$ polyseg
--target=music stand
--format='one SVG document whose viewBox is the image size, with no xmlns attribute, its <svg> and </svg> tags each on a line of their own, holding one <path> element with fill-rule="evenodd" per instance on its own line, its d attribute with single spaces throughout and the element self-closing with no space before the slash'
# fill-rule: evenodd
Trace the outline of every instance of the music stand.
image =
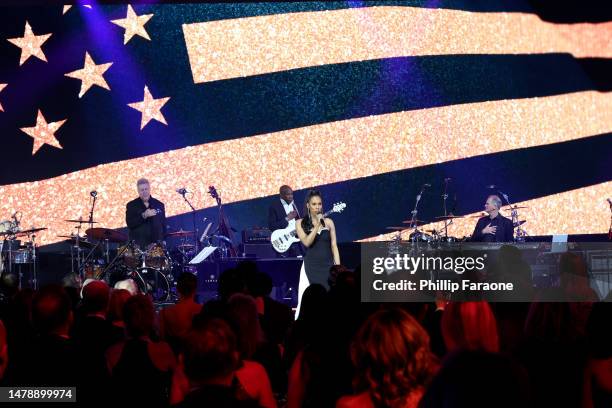
<svg viewBox="0 0 612 408">
<path fill-rule="evenodd" d="M 213 253 L 218 247 L 214 246 L 208 246 L 204 248 L 187 264 L 192 265 L 196 265 L 202 262 L 203 261 Z"/>
</svg>

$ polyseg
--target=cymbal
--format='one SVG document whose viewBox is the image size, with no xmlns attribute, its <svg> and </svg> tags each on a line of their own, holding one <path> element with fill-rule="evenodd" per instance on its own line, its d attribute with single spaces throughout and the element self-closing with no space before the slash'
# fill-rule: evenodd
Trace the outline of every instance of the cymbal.
<svg viewBox="0 0 612 408">
<path fill-rule="evenodd" d="M 442 216 L 434 217 L 435 219 L 442 220 L 456 219 L 460 218 L 464 218 L 464 216 L 446 215 L 447 216 Z"/>
<path fill-rule="evenodd" d="M 186 237 L 194 234 L 194 231 L 185 231 L 181 229 L 181 230 L 173 232 L 168 233 L 167 232 L 166 237 Z"/>
<path fill-rule="evenodd" d="M 504 211 L 511 211 L 515 209 L 525 209 L 530 207 L 527 206 L 514 206 L 516 207 L 504 208 Z"/>
<path fill-rule="evenodd" d="M 83 236 L 79 238 L 79 246 L 88 247 L 93 247 L 96 243 L 89 241 L 87 236 Z M 71 235 L 73 236 L 67 235 L 57 235 L 57 237 L 66 238 L 70 241 L 70 245 L 76 245 L 77 241 L 76 239 L 76 235 Z"/>
<path fill-rule="evenodd" d="M 487 216 L 487 214 L 485 213 L 480 213 L 482 214 L 468 216 L 467 218 L 481 218 L 485 216 Z"/>
<path fill-rule="evenodd" d="M 178 245 L 177 248 L 181 250 L 186 249 L 190 249 L 195 248 L 195 245 L 191 244 L 181 244 L 183 245 Z"/>
<path fill-rule="evenodd" d="M 525 220 L 522 220 L 518 221 L 519 222 L 513 224 L 515 228 L 521 225 L 522 225 L 528 221 Z"/>
<path fill-rule="evenodd" d="M 66 222 L 77 223 L 88 224 L 92 223 L 91 224 L 99 223 L 95 221 L 90 222 L 86 220 L 74 220 L 70 219 L 72 220 L 63 220 Z"/>
<path fill-rule="evenodd" d="M 437 234 L 439 231 L 435 229 L 426 229 L 428 230 L 424 230 L 424 232 L 431 234 Z"/>
<path fill-rule="evenodd" d="M 22 236 L 27 235 L 49 229 L 45 227 L 39 227 L 37 228 L 32 228 L 28 230 L 17 231 L 15 234 L 17 236 Z"/>
<path fill-rule="evenodd" d="M 106 228 L 90 228 L 85 231 L 87 237 L 98 240 L 107 240 L 111 242 L 124 242 L 128 240 L 128 236 L 123 233 L 113 230 Z"/>
<path fill-rule="evenodd" d="M 410 228 L 403 226 L 389 226 L 384 228 L 388 230 L 392 230 L 399 231 L 406 230 L 410 229 Z"/>
<path fill-rule="evenodd" d="M 407 224 L 414 224 L 419 225 L 426 224 L 427 222 L 420 220 L 413 220 L 415 221 L 409 220 L 404 220 L 406 221 L 402 221 L 402 223 Z"/>
</svg>

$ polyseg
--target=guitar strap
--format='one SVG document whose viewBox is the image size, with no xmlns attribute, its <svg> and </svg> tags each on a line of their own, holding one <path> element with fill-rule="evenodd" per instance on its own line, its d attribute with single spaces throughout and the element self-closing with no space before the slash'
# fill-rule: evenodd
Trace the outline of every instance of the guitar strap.
<svg viewBox="0 0 612 408">
<path fill-rule="evenodd" d="M 298 218 L 301 218 L 299 211 L 296 205 L 295 204 L 294 200 L 293 203 L 293 207 L 297 214 Z"/>
</svg>

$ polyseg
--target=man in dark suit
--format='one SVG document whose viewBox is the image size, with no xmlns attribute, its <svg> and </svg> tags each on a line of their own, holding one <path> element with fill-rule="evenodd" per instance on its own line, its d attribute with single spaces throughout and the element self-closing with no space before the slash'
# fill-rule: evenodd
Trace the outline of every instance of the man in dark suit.
<svg viewBox="0 0 612 408">
<path fill-rule="evenodd" d="M 485 205 L 485 211 L 487 212 L 488 216 L 481 217 L 478 221 L 472 235 L 471 241 L 478 242 L 512 242 L 514 239 L 513 235 L 514 229 L 512 221 L 499 213 L 502 203 L 501 199 L 496 195 L 492 195 L 487 198 Z"/>
<path fill-rule="evenodd" d="M 92 281 L 82 288 L 82 301 L 76 317 L 72 332 L 80 367 L 79 371 L 83 378 L 87 378 L 87 382 L 83 383 L 79 391 L 79 401 L 85 405 L 93 405 L 104 397 L 99 391 L 110 388 L 110 380 L 105 357 L 105 351 L 116 342 L 124 339 L 117 336 L 112 324 L 106 317 L 109 303 L 110 289 L 104 281 Z"/>
<path fill-rule="evenodd" d="M 268 213 L 268 227 L 272 232 L 276 230 L 286 228 L 291 224 L 295 229 L 295 222 L 300 216 L 297 207 L 294 202 L 293 197 L 293 191 L 290 186 L 286 185 L 281 186 L 279 191 L 280 197 L 270 205 Z M 281 257 L 294 257 L 303 255 L 303 250 L 300 242 L 295 242 L 284 254 L 277 254 Z"/>
<path fill-rule="evenodd" d="M 150 182 L 143 178 L 138 180 L 137 186 L 139 197 L 126 204 L 126 221 L 129 231 L 129 239 L 134 241 L 142 248 L 146 248 L 149 244 L 164 240 L 166 230 L 165 207 L 163 203 L 151 196 Z"/>
<path fill-rule="evenodd" d="M 36 334 L 26 346 L 9 363 L 13 365 L 14 370 L 9 381 L 10 385 L 49 387 L 49 386 L 76 387 L 78 392 L 82 383 L 87 380 L 80 375 L 76 349 L 73 341 L 70 337 L 70 330 L 73 320 L 72 306 L 70 298 L 64 289 L 58 285 L 53 284 L 41 288 L 34 296 L 32 302 L 32 323 Z"/>
</svg>

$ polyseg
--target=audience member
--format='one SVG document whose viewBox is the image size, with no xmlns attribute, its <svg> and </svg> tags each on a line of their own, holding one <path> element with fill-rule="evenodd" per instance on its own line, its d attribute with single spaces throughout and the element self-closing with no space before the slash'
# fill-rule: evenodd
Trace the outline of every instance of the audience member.
<svg viewBox="0 0 612 408">
<path fill-rule="evenodd" d="M 176 366 L 176 360 L 170 346 L 164 342 L 152 342 L 151 337 L 154 327 L 154 309 L 150 298 L 145 295 L 134 295 L 126 301 L 123 312 L 128 339 L 113 346 L 106 353 L 108 370 L 111 374 L 111 381 L 114 400 L 122 405 L 153 406 L 167 406 L 169 402 L 169 391 L 172 374 Z"/>
<path fill-rule="evenodd" d="M 179 277 L 177 283 L 177 290 L 179 294 L 179 299 L 177 303 L 160 311 L 160 335 L 162 339 L 169 343 L 176 355 L 178 355 L 181 342 L 184 337 L 191 328 L 193 319 L 201 311 L 202 306 L 195 301 L 195 297 L 197 286 L 197 279 L 195 275 L 188 272 L 184 272 Z"/>
<path fill-rule="evenodd" d="M 499 339 L 496 320 L 488 303 L 484 301 L 471 301 L 469 302 L 451 302 L 445 306 L 441 322 L 442 334 L 447 351 L 452 352 L 458 350 L 481 350 L 491 352 L 499 352 Z"/>
<path fill-rule="evenodd" d="M 398 307 L 379 311 L 368 318 L 359 330 L 354 340 L 351 350 L 351 357 L 356 370 L 355 384 L 356 395 L 343 397 L 335 404 L 338 408 L 361 407 L 379 407 L 416 408 L 435 370 L 436 360 L 430 350 L 428 334 L 411 315 Z"/>
<path fill-rule="evenodd" d="M 221 320 L 212 318 L 203 323 L 202 327 L 190 331 L 187 335 L 180 361 L 180 365 L 188 381 L 189 392 L 185 395 L 184 400 L 177 406 L 181 408 L 212 407 L 242 408 L 259 407 L 256 400 L 248 397 L 236 380 L 236 372 L 240 364 L 240 359 L 235 336 L 228 324 Z"/>
<path fill-rule="evenodd" d="M 444 361 L 439 371 L 432 381 L 420 403 L 419 408 L 488 408 L 492 407 L 505 408 L 530 407 L 531 405 L 527 375 L 523 368 L 508 357 L 482 350 L 463 350 L 451 354 Z M 554 406 L 546 404 L 541 406 Z"/>
</svg>

